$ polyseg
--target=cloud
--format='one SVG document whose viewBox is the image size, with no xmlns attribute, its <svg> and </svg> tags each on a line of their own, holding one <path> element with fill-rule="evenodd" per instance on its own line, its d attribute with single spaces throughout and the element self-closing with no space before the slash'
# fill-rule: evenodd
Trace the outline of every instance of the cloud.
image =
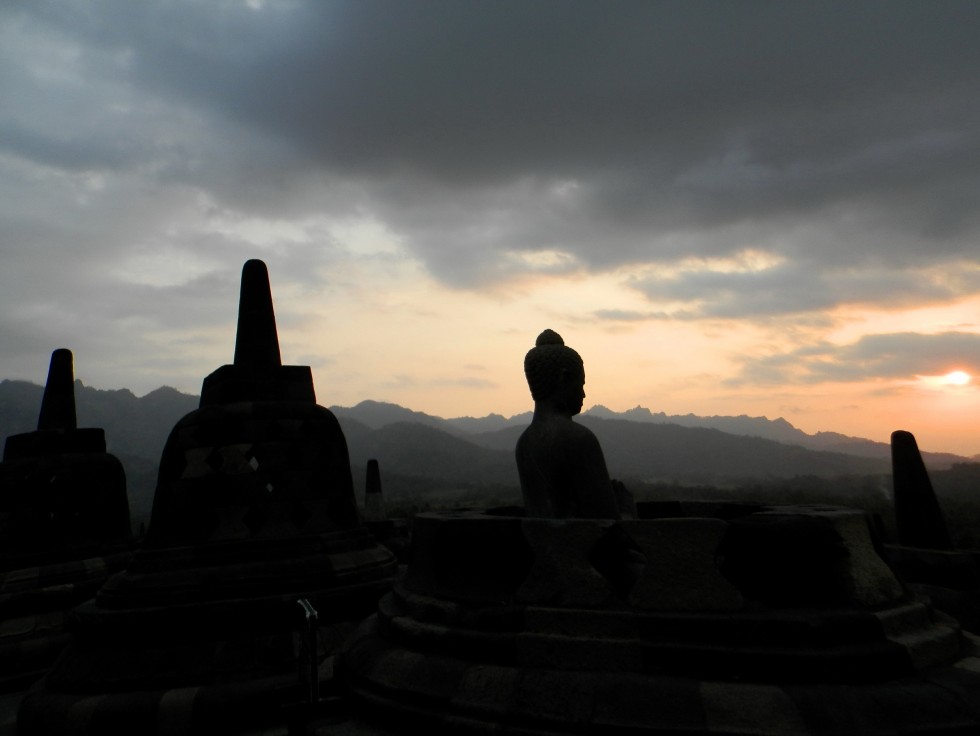
<svg viewBox="0 0 980 736">
<path fill-rule="evenodd" d="M 446 376 L 424 377 L 417 375 L 398 374 L 382 385 L 386 388 L 393 389 L 419 389 L 423 388 L 452 389 L 462 388 L 468 391 L 477 390 L 497 390 L 501 387 L 497 382 L 485 378 L 470 376 L 452 377 Z"/>
<path fill-rule="evenodd" d="M 222 207 L 276 218 L 359 211 L 383 221 L 442 282 L 466 288 L 506 280 L 540 267 L 540 254 L 565 254 L 564 268 L 600 270 L 638 264 L 668 263 L 687 255 L 721 256 L 761 243 L 818 275 L 872 258 L 900 275 L 880 279 L 882 290 L 901 289 L 901 271 L 929 262 L 973 258 L 980 214 L 980 100 L 974 93 L 980 54 L 972 30 L 980 20 L 980 9 L 972 2 L 790 5 L 772 4 L 517 2 L 459 4 L 451 0 L 412 2 L 134 3 L 104 0 L 77 6 L 44 1 L 8 8 L 9 34 L 28 38 L 6 54 L 4 77 L 26 102 L 0 116 L 0 138 L 7 153 L 61 170 L 124 171 L 204 191 Z M 734 298 L 716 305 L 746 315 L 781 307 L 778 295 L 770 305 Z M 812 310 L 849 295 L 839 288 L 822 297 L 816 288 L 798 307 Z M 781 276 L 795 293 L 799 274 L 789 270 Z M 52 51 L 37 71 L 41 51 Z"/>
<path fill-rule="evenodd" d="M 980 376 L 980 334 L 960 332 L 929 334 L 903 332 L 867 335 L 850 344 L 836 345 L 826 342 L 760 357 L 743 357 L 741 374 L 730 383 L 735 386 L 750 382 L 767 384 L 794 383 L 846 382 L 880 379 L 913 379 L 920 376 L 941 376 L 957 368 L 975 376 Z"/>
<path fill-rule="evenodd" d="M 726 318 L 762 322 L 781 315 L 812 326 L 842 304 L 886 308 L 957 300 L 980 289 L 980 97 L 975 95 L 980 7 L 975 2 L 755 3 L 658 3 L 546 0 L 462 4 L 455 0 L 293 2 L 87 0 L 0 4 L 0 322 L 5 372 L 31 378 L 54 346 L 84 345 L 78 368 L 97 365 L 106 384 L 152 389 L 160 379 L 193 390 L 201 374 L 229 358 L 208 332 L 234 321 L 239 265 L 252 256 L 268 260 L 281 326 L 303 323 L 324 309 L 352 321 L 343 294 L 376 290 L 379 273 L 398 285 L 421 269 L 450 289 L 477 292 L 491 286 L 533 291 L 531 275 L 586 283 L 591 274 L 614 275 L 624 288 L 591 316 L 602 323 Z M 778 354 L 746 362 L 741 380 L 840 380 L 892 370 L 884 362 L 821 343 L 819 353 Z M 383 235 L 384 245 L 368 249 L 351 231 L 368 223 Z M 455 387 L 496 389 L 488 375 Z M 425 387 L 425 379 L 400 378 L 393 388 Z M 912 357 L 896 351 L 895 365 L 913 365 Z M 765 254 L 761 262 L 743 262 L 745 253 Z"/>
<path fill-rule="evenodd" d="M 659 315 L 647 312 L 643 312 L 632 310 L 604 309 L 594 311 L 594 316 L 600 320 L 618 322 L 639 322 L 657 318 Z"/>
</svg>

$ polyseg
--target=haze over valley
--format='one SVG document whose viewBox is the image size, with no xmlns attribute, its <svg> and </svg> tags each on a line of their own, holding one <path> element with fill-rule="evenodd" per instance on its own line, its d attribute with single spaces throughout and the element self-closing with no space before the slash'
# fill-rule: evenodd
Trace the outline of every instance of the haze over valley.
<svg viewBox="0 0 980 736">
<path fill-rule="evenodd" d="M 741 416 L 723 417 L 672 416 L 639 407 L 620 414 L 595 405 L 575 419 L 591 428 L 602 444 L 611 475 L 623 479 L 638 496 L 746 496 L 845 503 L 870 504 L 887 513 L 890 490 L 890 450 L 887 444 L 835 433 L 806 434 L 783 419 Z M 355 487 L 362 494 L 367 460 L 378 459 L 388 503 L 409 513 L 426 507 L 507 505 L 521 502 L 513 449 L 531 415 L 441 418 L 389 403 L 366 400 L 351 407 L 329 406 L 338 418 L 348 443 Z M 79 425 L 104 427 L 109 451 L 118 456 L 126 468 L 134 524 L 148 523 L 159 459 L 170 430 L 181 417 L 198 407 L 199 398 L 164 386 L 139 398 L 127 389 L 109 391 L 94 389 L 76 380 L 75 389 Z M 0 382 L 0 435 L 4 437 L 34 429 L 43 387 L 29 382 L 6 380 Z M 957 489 L 970 485 L 980 493 L 980 472 L 972 475 L 976 460 L 949 453 L 923 452 L 940 494 L 948 475 Z"/>
</svg>

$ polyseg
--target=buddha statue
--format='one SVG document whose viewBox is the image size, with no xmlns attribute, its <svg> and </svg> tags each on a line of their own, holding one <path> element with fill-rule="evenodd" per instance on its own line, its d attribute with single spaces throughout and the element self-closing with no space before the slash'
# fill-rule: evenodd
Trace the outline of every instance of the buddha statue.
<svg viewBox="0 0 980 736">
<path fill-rule="evenodd" d="M 580 412 L 585 395 L 584 389 L 585 377 L 583 360 L 576 351 L 566 345 L 558 333 L 548 329 L 538 336 L 535 346 L 525 355 L 524 370 L 535 405 L 532 422 L 519 439 L 515 451 L 526 512 L 529 517 L 549 518 L 601 518 L 618 519 L 621 515 L 614 482 L 610 480 L 599 441 L 589 429 L 572 421 L 572 417 Z"/>
</svg>

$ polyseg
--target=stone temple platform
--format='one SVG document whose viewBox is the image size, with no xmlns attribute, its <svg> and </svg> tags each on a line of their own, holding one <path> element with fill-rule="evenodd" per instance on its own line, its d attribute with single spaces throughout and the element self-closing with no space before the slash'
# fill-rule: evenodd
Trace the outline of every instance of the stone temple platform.
<svg viewBox="0 0 980 736">
<path fill-rule="evenodd" d="M 268 276 L 264 263 L 250 260 L 244 267 L 235 360 L 205 378 L 200 408 L 178 421 L 163 451 L 151 520 L 145 543 L 126 570 L 110 579 L 94 598 L 73 610 L 73 642 L 53 670 L 22 700 L 18 727 L 23 734 L 233 734 L 282 726 L 304 701 L 314 703 L 302 649 L 311 642 L 298 635 L 305 622 L 299 599 L 309 602 L 319 614 L 320 650 L 305 653 L 314 662 L 375 607 L 396 571 L 396 559 L 359 524 L 346 442 L 334 414 L 316 404 L 310 367 L 281 365 Z"/>
<path fill-rule="evenodd" d="M 337 660 L 337 677 L 345 683 L 361 717 L 398 732 L 502 734 L 980 734 L 980 649 L 954 623 L 908 592 L 877 553 L 863 512 L 835 506 L 773 507 L 725 504 L 640 504 L 640 520 L 550 520 L 484 513 L 423 513 L 414 520 L 413 559 L 404 580 L 380 602 L 378 612 L 359 628 Z"/>
</svg>

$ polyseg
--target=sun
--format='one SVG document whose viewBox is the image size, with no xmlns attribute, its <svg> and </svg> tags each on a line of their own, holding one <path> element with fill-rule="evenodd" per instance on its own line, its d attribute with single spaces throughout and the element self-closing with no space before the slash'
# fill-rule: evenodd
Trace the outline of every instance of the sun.
<svg viewBox="0 0 980 736">
<path fill-rule="evenodd" d="M 941 377 L 942 383 L 946 385 L 959 386 L 967 385 L 971 380 L 971 376 L 963 370 L 955 370 Z"/>
</svg>

